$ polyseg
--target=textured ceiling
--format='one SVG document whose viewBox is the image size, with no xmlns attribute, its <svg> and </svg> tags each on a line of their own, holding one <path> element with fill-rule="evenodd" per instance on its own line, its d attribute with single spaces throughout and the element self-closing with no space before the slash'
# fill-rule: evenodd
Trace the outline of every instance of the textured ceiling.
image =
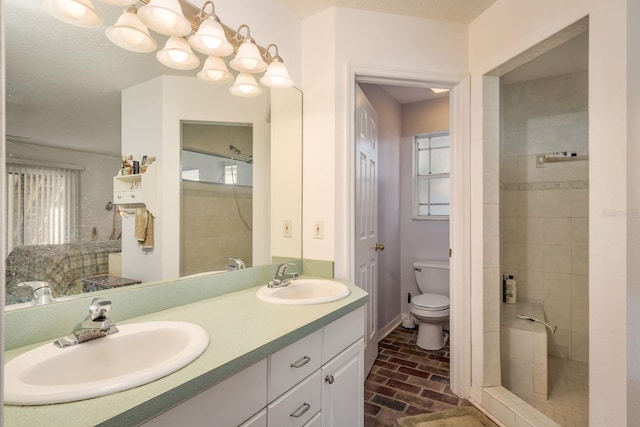
<svg viewBox="0 0 640 427">
<path fill-rule="evenodd" d="M 382 12 L 403 15 L 420 17 L 430 19 L 464 23 L 469 24 L 497 0 L 312 0 L 286 0 L 290 7 L 302 17 L 312 15 L 329 7 L 334 6 Z"/>
</svg>

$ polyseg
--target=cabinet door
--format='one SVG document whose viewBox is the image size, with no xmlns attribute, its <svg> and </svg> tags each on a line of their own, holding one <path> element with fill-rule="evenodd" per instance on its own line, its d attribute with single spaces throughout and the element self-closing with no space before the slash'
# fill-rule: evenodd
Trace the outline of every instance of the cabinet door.
<svg viewBox="0 0 640 427">
<path fill-rule="evenodd" d="M 363 419 L 364 386 L 362 353 L 364 346 L 364 340 L 362 338 L 349 347 L 322 368 L 323 385 L 322 390 L 322 427 L 363 427 Z"/>
</svg>

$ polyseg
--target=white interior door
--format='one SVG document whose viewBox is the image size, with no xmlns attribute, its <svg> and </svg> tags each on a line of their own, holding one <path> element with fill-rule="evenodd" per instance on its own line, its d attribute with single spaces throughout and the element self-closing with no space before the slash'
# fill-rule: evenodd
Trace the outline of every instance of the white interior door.
<svg viewBox="0 0 640 427">
<path fill-rule="evenodd" d="M 356 84 L 355 162 L 355 262 L 355 283 L 370 294 L 370 298 L 365 311 L 365 335 L 364 366 L 365 378 L 372 367 L 378 353 L 377 302 L 377 290 L 378 274 L 377 251 L 384 248 L 378 240 L 377 193 L 377 177 L 378 119 L 377 114 L 359 86 Z"/>
</svg>

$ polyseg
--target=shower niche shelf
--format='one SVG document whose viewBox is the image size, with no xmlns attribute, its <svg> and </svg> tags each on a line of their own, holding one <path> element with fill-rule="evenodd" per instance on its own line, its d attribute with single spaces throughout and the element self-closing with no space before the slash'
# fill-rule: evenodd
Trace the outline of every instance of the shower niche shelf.
<svg viewBox="0 0 640 427">
<path fill-rule="evenodd" d="M 157 162 L 147 165 L 145 173 L 126 175 L 116 175 L 113 180 L 114 191 L 113 200 L 114 204 L 119 205 L 121 209 L 131 209 L 144 206 L 155 217 L 157 217 Z"/>
</svg>

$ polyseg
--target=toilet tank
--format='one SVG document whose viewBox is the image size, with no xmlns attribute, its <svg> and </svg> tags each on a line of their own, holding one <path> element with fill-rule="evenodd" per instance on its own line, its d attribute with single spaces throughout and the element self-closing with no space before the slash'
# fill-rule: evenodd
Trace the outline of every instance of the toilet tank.
<svg viewBox="0 0 640 427">
<path fill-rule="evenodd" d="M 449 261 L 433 260 L 417 260 L 413 263 L 416 280 L 419 288 L 422 293 L 430 293 L 448 296 L 450 296 L 449 271 Z"/>
</svg>

